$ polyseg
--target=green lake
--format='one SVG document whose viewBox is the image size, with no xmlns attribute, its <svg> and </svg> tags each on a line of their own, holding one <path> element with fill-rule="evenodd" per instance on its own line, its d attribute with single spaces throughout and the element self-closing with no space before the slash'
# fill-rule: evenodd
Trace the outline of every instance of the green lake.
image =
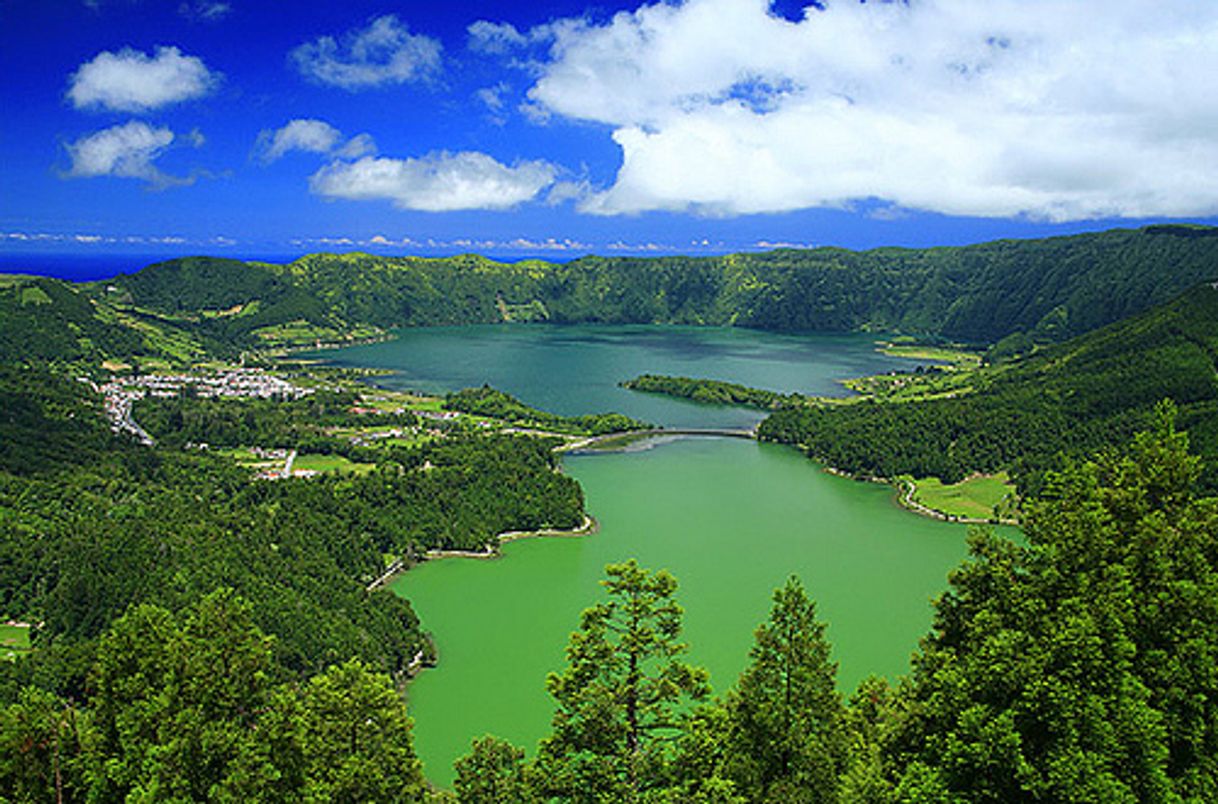
<svg viewBox="0 0 1218 804">
<path fill-rule="evenodd" d="M 839 686 L 846 692 L 871 673 L 893 677 L 907 672 L 909 655 L 931 623 L 930 600 L 946 588 L 946 575 L 965 555 L 965 528 L 919 517 L 896 507 L 890 488 L 835 478 L 791 448 L 727 438 L 665 438 L 629 452 L 566 456 L 563 469 L 579 480 L 601 531 L 588 537 L 531 539 L 506 544 L 502 560 L 447 559 L 424 564 L 397 578 L 392 588 L 410 600 L 439 647 L 439 667 L 424 671 L 408 688 L 417 749 L 433 782 L 450 784 L 453 759 L 468 751 L 471 739 L 492 732 L 530 750 L 547 730 L 553 707 L 544 689 L 545 674 L 564 665 L 564 647 L 582 609 L 599 597 L 604 564 L 635 557 L 647 568 L 666 568 L 678 578 L 692 660 L 709 668 L 717 691 L 728 687 L 745 664 L 754 628 L 768 615 L 771 591 L 795 573 L 816 601 L 839 663 Z M 396 374 L 377 380 L 387 385 L 437 392 L 488 382 L 542 408 L 564 413 L 617 410 L 669 426 L 745 427 L 761 419 L 756 411 L 698 405 L 625 391 L 615 384 L 643 372 L 712 377 L 783 391 L 843 394 L 838 379 L 915 365 L 876 353 L 872 338 L 856 336 L 783 336 L 740 330 L 649 327 L 542 327 L 464 327 L 409 331 L 399 340 L 323 354 L 332 363 L 393 368 Z"/>
</svg>

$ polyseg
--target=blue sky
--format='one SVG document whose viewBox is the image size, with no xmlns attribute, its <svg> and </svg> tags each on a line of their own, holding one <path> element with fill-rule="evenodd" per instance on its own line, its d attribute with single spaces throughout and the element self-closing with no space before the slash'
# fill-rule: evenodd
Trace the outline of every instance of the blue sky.
<svg viewBox="0 0 1218 804">
<path fill-rule="evenodd" d="M 1218 221 L 1218 3 L 1131 0 L 912 0 L 906 3 L 767 3 L 763 0 L 695 0 L 667 3 L 364 2 L 287 3 L 246 0 L 7 0 L 0 7 L 0 252 L 281 254 L 358 249 L 397 254 L 476 251 L 504 257 L 540 255 L 562 260 L 586 253 L 712 253 L 792 244 L 861 246 L 949 244 L 1083 231 L 1165 220 Z"/>
</svg>

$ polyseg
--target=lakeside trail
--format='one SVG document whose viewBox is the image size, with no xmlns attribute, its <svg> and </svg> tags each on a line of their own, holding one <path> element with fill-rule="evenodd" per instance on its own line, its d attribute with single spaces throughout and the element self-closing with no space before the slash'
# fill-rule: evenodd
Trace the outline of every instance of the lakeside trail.
<svg viewBox="0 0 1218 804">
<path fill-rule="evenodd" d="M 907 480 L 899 482 L 898 503 L 905 509 L 915 513 L 949 522 L 968 524 L 997 524 L 1014 526 L 1018 527 L 1020 523 L 1014 519 L 998 517 L 990 518 L 981 518 L 947 514 L 927 506 L 913 498 L 916 493 L 916 484 Z"/>
<path fill-rule="evenodd" d="M 856 475 L 821 462 L 825 472 L 843 478 L 857 481 L 874 483 L 892 486 L 896 491 L 895 502 L 904 509 L 912 513 L 949 523 L 986 525 L 995 524 L 1019 527 L 1019 520 L 1007 518 L 980 518 L 949 514 L 929 507 L 913 498 L 916 493 L 916 484 L 908 480 L 895 480 L 884 477 Z M 803 445 L 797 445 L 798 449 L 804 450 Z"/>
<path fill-rule="evenodd" d="M 500 546 L 513 541 L 537 537 L 556 537 L 565 538 L 592 535 L 599 531 L 599 521 L 585 513 L 583 522 L 577 528 L 565 529 L 544 528 L 533 530 L 506 531 L 496 535 L 493 542 L 488 544 L 482 551 L 453 549 L 425 551 L 419 562 L 409 565 L 401 558 L 392 562 L 383 574 L 366 586 L 366 591 L 372 591 L 388 583 L 399 574 L 406 571 L 418 563 L 446 558 L 495 559 L 501 557 Z"/>
</svg>

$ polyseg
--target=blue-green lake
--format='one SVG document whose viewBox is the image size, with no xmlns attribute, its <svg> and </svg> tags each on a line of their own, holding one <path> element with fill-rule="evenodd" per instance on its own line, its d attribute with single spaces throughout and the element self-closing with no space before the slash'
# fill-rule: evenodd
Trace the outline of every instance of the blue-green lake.
<svg viewBox="0 0 1218 804">
<path fill-rule="evenodd" d="M 439 647 L 439 666 L 422 673 L 408 688 L 418 750 L 430 779 L 445 785 L 452 779 L 451 763 L 480 735 L 494 733 L 530 749 L 547 730 L 553 708 L 544 689 L 545 673 L 563 667 L 565 643 L 583 608 L 597 600 L 604 564 L 634 557 L 649 568 L 666 568 L 679 579 L 691 660 L 709 668 L 717 691 L 728 687 L 746 662 L 754 628 L 768 615 L 771 591 L 793 573 L 803 581 L 827 624 L 844 692 L 872 673 L 893 678 L 908 671 L 909 656 L 931 623 L 930 600 L 945 589 L 947 572 L 965 556 L 965 527 L 926 519 L 896 507 L 891 489 L 832 476 L 791 448 L 736 439 L 695 437 L 666 440 L 640 451 L 565 457 L 564 468 L 585 490 L 588 511 L 600 521 L 600 532 L 587 537 L 531 539 L 508 544 L 500 560 L 448 559 L 426 563 L 399 577 L 392 587 L 410 600 Z M 915 365 L 877 352 L 873 338 L 864 336 L 776 335 L 744 330 L 677 327 L 610 327 L 489 326 L 410 330 L 397 340 L 324 353 L 332 363 L 393 369 L 395 373 L 378 381 L 393 387 L 439 392 L 488 383 L 541 408 L 567 414 L 614 410 L 671 427 L 737 427 L 754 425 L 763 414 L 738 408 L 710 407 L 622 390 L 617 383 L 645 372 L 714 378 L 783 391 L 844 395 L 840 379 Z"/>
</svg>

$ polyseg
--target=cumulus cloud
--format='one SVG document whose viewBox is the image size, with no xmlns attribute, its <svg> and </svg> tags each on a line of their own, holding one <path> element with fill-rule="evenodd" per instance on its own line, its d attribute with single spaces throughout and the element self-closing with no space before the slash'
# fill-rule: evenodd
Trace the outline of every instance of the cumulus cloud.
<svg viewBox="0 0 1218 804">
<path fill-rule="evenodd" d="M 353 159 L 375 151 L 375 143 L 369 134 L 357 135 L 341 145 L 342 132 L 325 121 L 314 119 L 293 119 L 282 127 L 274 130 L 267 129 L 260 132 L 255 148 L 264 164 L 276 161 L 290 151 L 301 151 L 320 154 L 330 154 L 342 158 Z"/>
<path fill-rule="evenodd" d="M 175 141 L 175 135 L 169 128 L 153 127 L 141 121 L 131 121 L 125 124 L 113 126 L 86 136 L 66 146 L 71 162 L 71 168 L 63 175 L 74 178 L 87 178 L 107 176 L 141 179 L 156 188 L 192 183 L 193 178 L 180 178 L 165 173 L 152 163 Z M 201 135 L 193 132 L 184 138 L 189 144 L 201 144 Z"/>
<path fill-rule="evenodd" d="M 263 160 L 267 162 L 275 161 L 290 151 L 297 150 L 316 153 L 327 153 L 335 146 L 342 136 L 340 131 L 327 123 L 316 119 L 293 119 L 277 130 L 263 130 L 258 137 Z"/>
<path fill-rule="evenodd" d="M 582 200 L 583 211 L 613 215 L 653 210 L 687 210 L 709 215 L 737 215 L 849 204 L 875 198 L 892 207 L 979 216 L 1021 216 L 1058 221 L 1108 216 L 1186 216 L 1218 214 L 1218 97 L 1200 76 L 1218 74 L 1218 4 L 1165 0 L 1150 7 L 1137 0 L 990 0 L 923 0 L 907 3 L 826 3 L 824 12 L 811 4 L 794 23 L 770 12 L 768 0 L 685 0 L 619 13 L 602 25 L 571 19 L 549 26 L 550 51 L 527 97 L 541 113 L 609 125 L 623 162 L 611 186 Z M 476 40 L 504 48 L 524 38 L 516 29 L 484 27 Z"/>
<path fill-rule="evenodd" d="M 197 57 L 184 55 L 176 46 L 159 46 L 152 56 L 127 47 L 117 52 L 104 51 L 80 67 L 70 78 L 67 97 L 77 109 L 96 108 L 127 112 L 144 112 L 206 95 L 220 82 L 220 75 L 212 71 Z"/>
<path fill-rule="evenodd" d="M 364 28 L 346 32 L 341 43 L 329 36 L 323 36 L 312 42 L 303 44 L 291 51 L 289 58 L 303 75 L 313 81 L 354 91 L 427 78 L 439 71 L 442 47 L 438 40 L 424 35 L 410 34 L 406 25 L 392 14 L 375 18 Z"/>
<path fill-rule="evenodd" d="M 400 159 L 364 157 L 354 162 L 336 161 L 322 168 L 310 178 L 310 190 L 321 196 L 351 200 L 388 200 L 401 209 L 439 212 L 474 209 L 497 210 L 507 209 L 533 199 L 554 181 L 557 169 L 545 161 L 524 161 L 508 166 L 481 152 L 440 152 L 417 158 Z"/>
</svg>

